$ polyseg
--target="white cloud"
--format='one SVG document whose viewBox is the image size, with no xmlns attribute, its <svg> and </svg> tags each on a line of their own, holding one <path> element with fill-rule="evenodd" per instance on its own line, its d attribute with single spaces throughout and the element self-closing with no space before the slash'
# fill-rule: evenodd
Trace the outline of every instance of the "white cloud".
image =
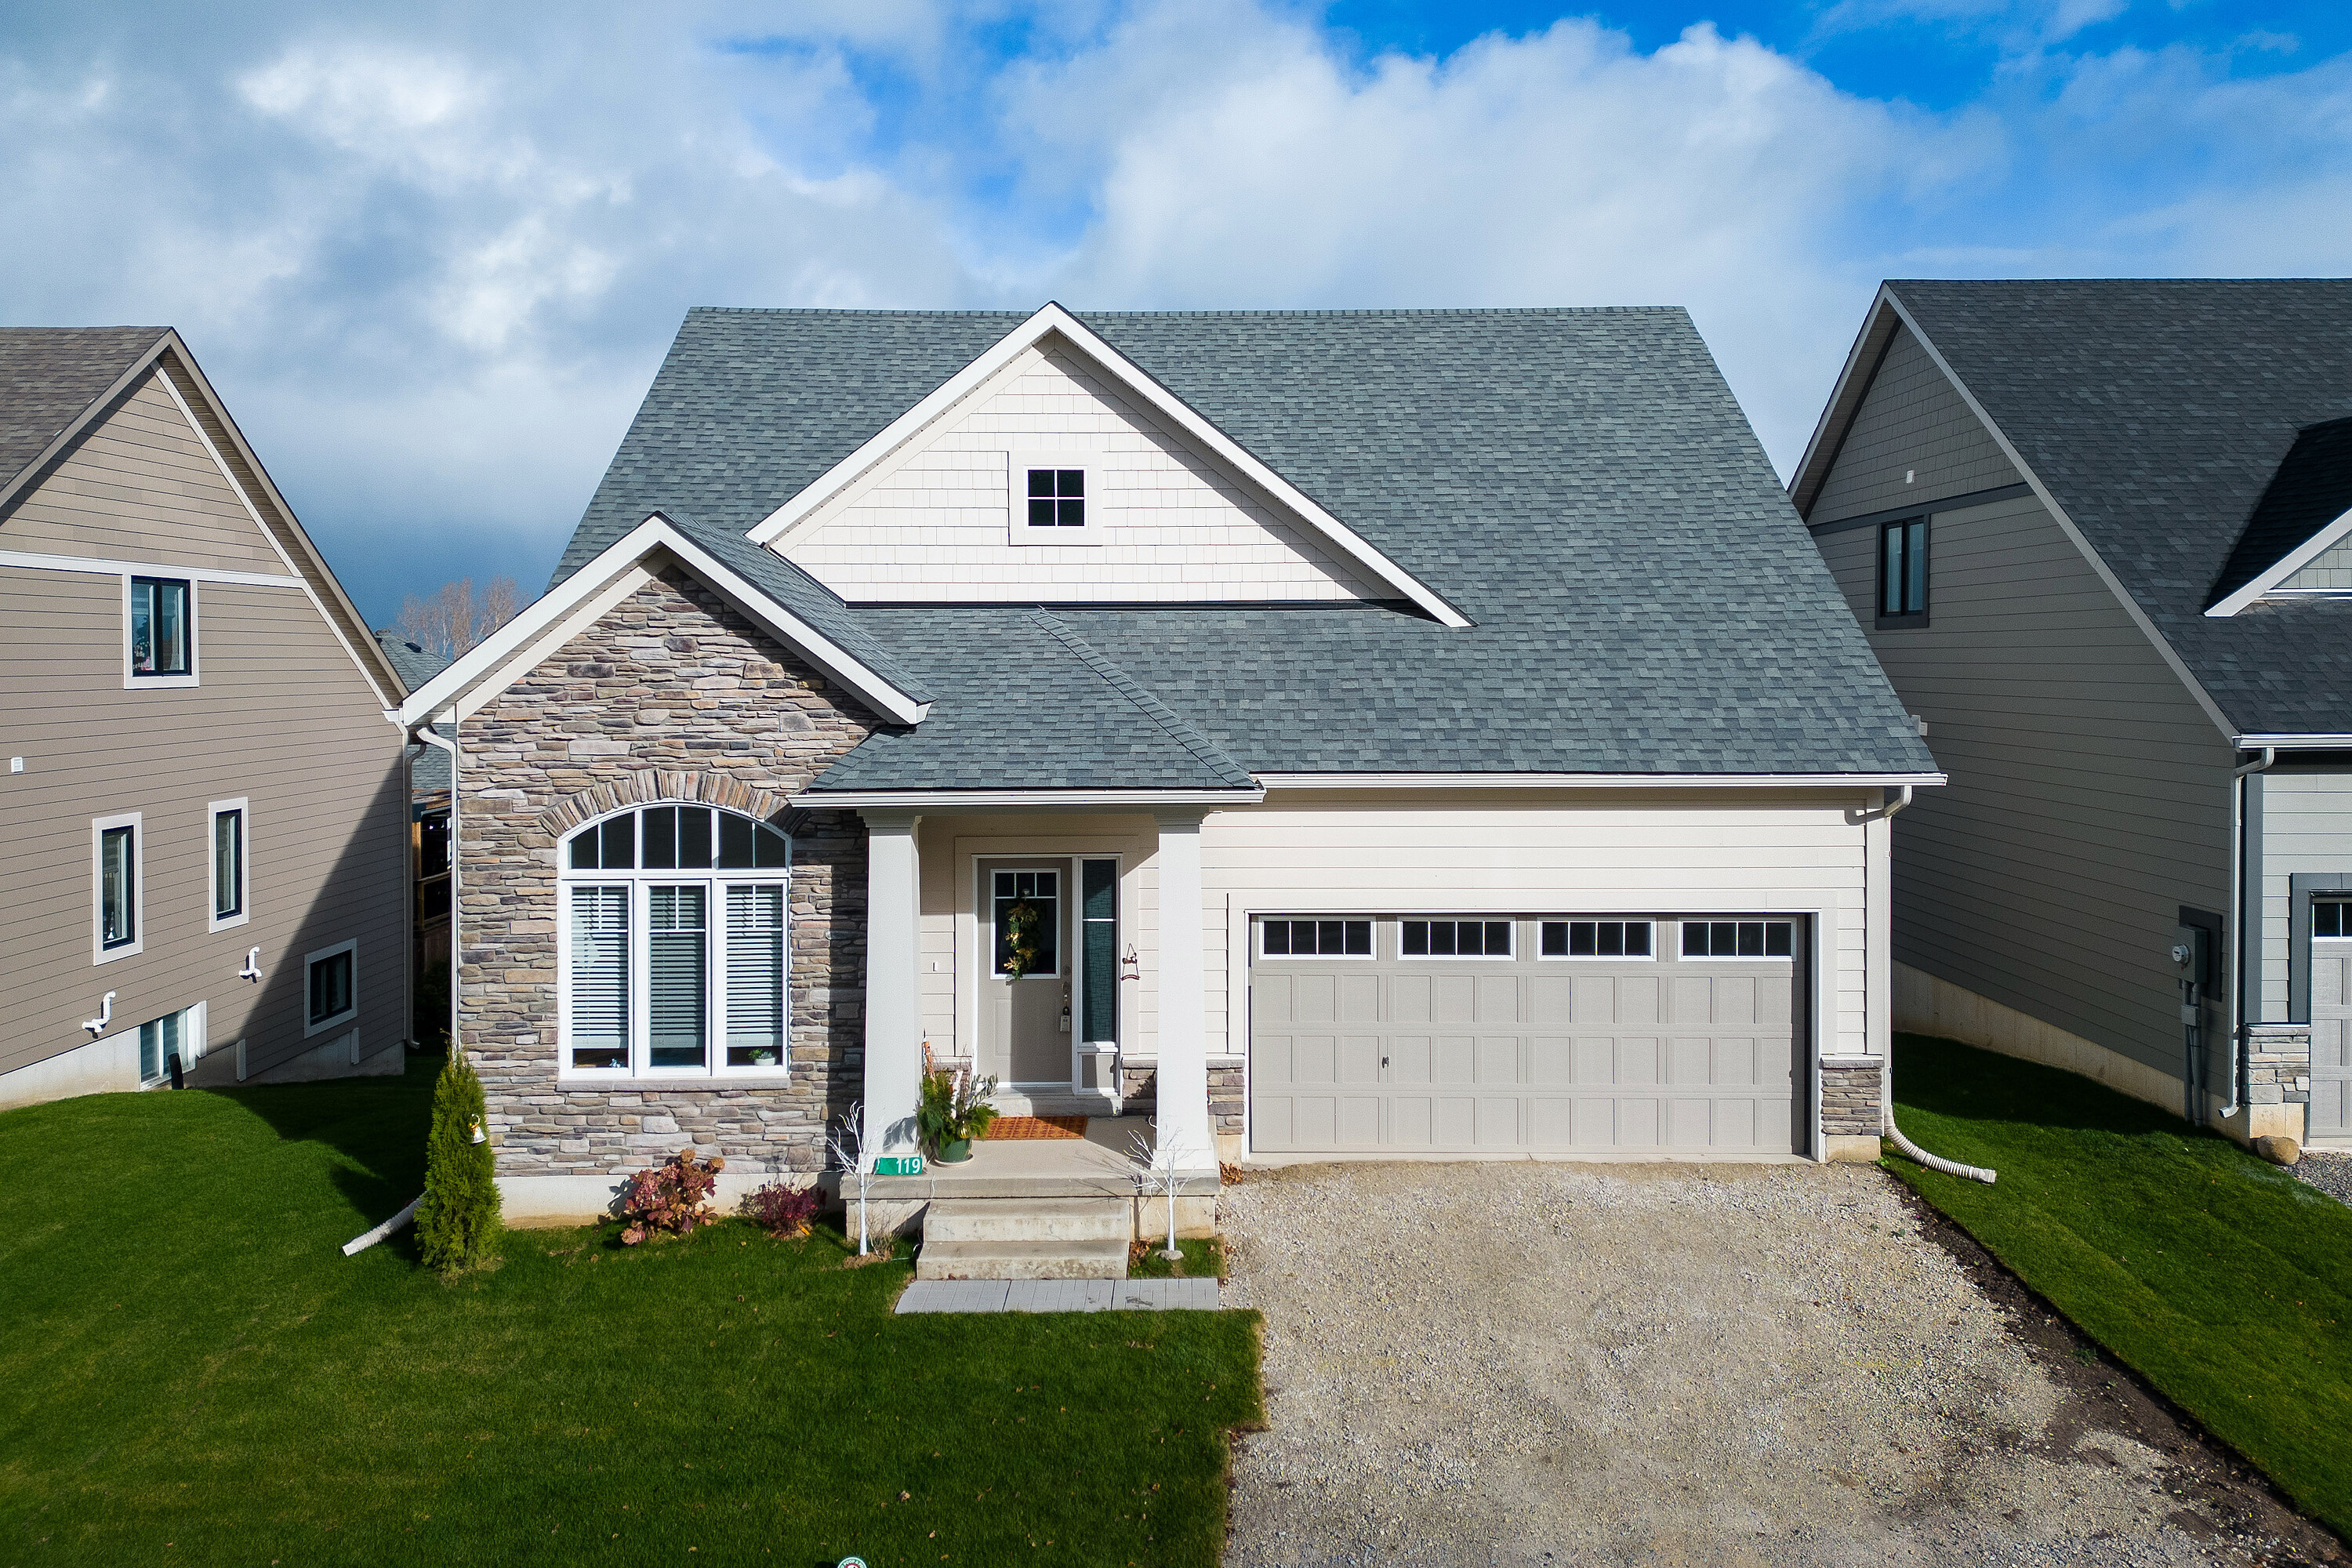
<svg viewBox="0 0 2352 1568">
<path fill-rule="evenodd" d="M 1442 58 L 1357 58 L 1284 0 L 1053 0 L 1034 6 L 711 0 L 686 11 L 591 3 L 464 8 L 428 0 L 358 23 L 268 0 L 194 24 L 160 9 L 140 28 L 106 27 L 62 8 L 0 42 L 0 167 L 20 242 L 0 252 L 0 308 L 12 321 L 169 321 L 183 328 L 290 495 L 372 609 L 456 573 L 514 570 L 531 585 L 554 558 L 688 304 L 885 306 L 1034 305 L 1051 293 L 1082 307 L 1687 303 L 1779 462 L 1794 459 L 1877 278 L 1907 273 L 2345 271 L 2352 258 L 2352 68 L 2339 59 L 2267 77 L 2188 49 L 2057 55 L 2116 0 L 1852 0 L 1842 26 L 1906 18 L 2022 40 L 1983 101 L 1942 114 L 1855 98 L 1785 53 L 1700 26 L 1653 53 L 1588 20 L 1480 39 Z"/>
</svg>

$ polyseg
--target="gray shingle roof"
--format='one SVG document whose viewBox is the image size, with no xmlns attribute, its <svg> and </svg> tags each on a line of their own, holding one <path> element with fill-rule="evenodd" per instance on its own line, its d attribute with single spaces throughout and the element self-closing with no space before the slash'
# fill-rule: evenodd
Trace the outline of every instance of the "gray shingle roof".
<svg viewBox="0 0 2352 1568">
<path fill-rule="evenodd" d="M 0 487 L 5 487 L 69 426 L 166 332 L 162 327 L 52 328 L 0 327 Z"/>
<path fill-rule="evenodd" d="M 2352 280 L 2235 280 L 1897 281 L 1887 285 L 2240 732 L 2334 733 L 2352 731 L 2352 602 L 2315 600 L 2259 605 L 2230 618 L 2201 614 L 2228 583 L 2242 541 L 2257 554 L 2270 545 L 2247 537 L 2258 507 L 2305 429 L 2352 416 Z"/>
<path fill-rule="evenodd" d="M 1663 310 L 1087 314 L 1087 324 L 1178 396 L 1478 623 L 1458 631 L 1391 605 L 1094 607 L 1056 604 L 1051 616 L 1234 762 L 1253 771 L 1929 772 L 1933 765 L 1685 313 Z M 711 528 L 744 531 L 1026 318 L 1015 314 L 701 310 L 691 312 L 558 569 L 559 579 L 655 509 L 685 505 Z M 1100 699 L 1060 706 L 1078 659 L 1023 605 L 852 606 L 845 611 L 933 689 L 936 705 L 914 736 L 877 736 L 819 780 L 821 789 L 981 778 L 997 787 L 1055 778 L 1111 779 L 1137 762 L 1118 752 L 1143 726 Z"/>
</svg>

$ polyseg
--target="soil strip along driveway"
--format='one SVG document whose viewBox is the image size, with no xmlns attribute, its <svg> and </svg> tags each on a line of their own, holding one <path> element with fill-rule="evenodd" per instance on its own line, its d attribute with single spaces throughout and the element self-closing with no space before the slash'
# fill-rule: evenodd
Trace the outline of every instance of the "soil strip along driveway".
<svg viewBox="0 0 2352 1568">
<path fill-rule="evenodd" d="M 1255 1172 L 1223 1197 L 1223 1226 L 1234 1244 L 1226 1304 L 1262 1310 L 1269 1430 L 1244 1438 L 1236 1452 L 1228 1568 L 1341 1564 L 2279 1564 L 2347 1562 L 2335 1540 L 2278 1502 L 2260 1479 L 2148 1397 L 1951 1226 L 1871 1167 L 1509 1164 L 1342 1164 Z"/>
</svg>

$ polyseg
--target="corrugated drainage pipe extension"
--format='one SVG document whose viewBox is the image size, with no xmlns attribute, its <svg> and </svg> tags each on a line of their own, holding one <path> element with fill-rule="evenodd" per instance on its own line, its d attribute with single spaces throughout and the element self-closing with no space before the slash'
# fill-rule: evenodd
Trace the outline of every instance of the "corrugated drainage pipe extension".
<svg viewBox="0 0 2352 1568">
<path fill-rule="evenodd" d="M 1990 1185 L 1997 1182 L 1996 1171 L 1948 1160 L 1926 1152 L 1906 1136 L 1894 1121 L 1890 1092 L 1885 1117 L 1885 1134 L 1905 1156 L 1926 1168 Z M 1912 803 L 1912 786 L 1902 786 L 1900 797 L 1884 809 L 1883 816 L 1890 818 Z"/>
</svg>

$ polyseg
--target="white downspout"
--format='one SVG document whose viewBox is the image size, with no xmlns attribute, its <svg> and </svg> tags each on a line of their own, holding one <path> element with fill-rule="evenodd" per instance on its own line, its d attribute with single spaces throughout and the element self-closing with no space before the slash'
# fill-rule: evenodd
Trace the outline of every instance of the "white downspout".
<svg viewBox="0 0 2352 1568">
<path fill-rule="evenodd" d="M 1902 1153 L 1919 1165 L 1954 1176 L 1977 1181 L 1989 1185 L 1996 1183 L 1997 1173 L 1992 1170 L 1951 1161 L 1923 1151 L 1902 1132 L 1894 1118 L 1891 1081 L 1892 1078 L 1892 1054 L 1891 1042 L 1885 1067 L 1886 1083 L 1885 1118 L 1886 1135 Z M 1884 806 L 1881 817 L 1887 820 L 1912 804 L 1913 787 L 1906 784 L 1900 787 L 1900 797 Z"/>
<path fill-rule="evenodd" d="M 2246 878 L 2251 859 L 2246 846 L 2248 777 L 2272 768 L 2276 757 L 2276 747 L 2264 746 L 2254 762 L 2232 768 L 2232 828 L 2231 840 L 2231 933 L 2226 959 L 2229 972 L 2224 986 L 2230 1014 L 2227 1019 L 2229 1103 L 2214 1113 L 2224 1123 L 2242 1110 L 2241 1081 L 2242 1068 L 2242 1037 L 2248 1009 L 2245 1005 L 2245 956 L 2253 928 L 2249 924 Z"/>
<path fill-rule="evenodd" d="M 447 1035 L 448 1049 L 453 1054 L 459 1048 L 457 1017 L 460 991 L 458 981 L 461 952 L 461 912 L 459 751 L 453 739 L 445 738 L 430 727 L 430 721 L 410 731 L 413 739 L 446 751 L 450 756 L 451 770 L 449 856 L 450 900 L 450 942 Z"/>
</svg>

